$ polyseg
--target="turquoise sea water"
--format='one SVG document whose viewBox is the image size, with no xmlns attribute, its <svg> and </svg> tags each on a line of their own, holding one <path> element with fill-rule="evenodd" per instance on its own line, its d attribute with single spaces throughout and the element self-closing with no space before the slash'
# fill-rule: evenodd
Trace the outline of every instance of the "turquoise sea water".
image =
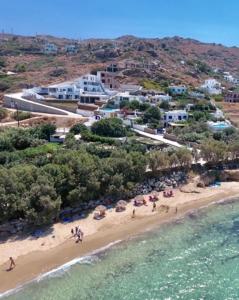
<svg viewBox="0 0 239 300">
<path fill-rule="evenodd" d="M 39 282 L 29 284 L 16 294 L 3 298 L 10 300 L 82 300 L 95 300 L 99 299 L 110 300 L 118 300 L 122 299 L 133 300 L 141 299 L 146 300 L 167 299 L 204 300 L 239 299 L 239 202 L 224 204 L 218 204 L 190 214 L 184 218 L 136 237 L 129 241 L 118 244 L 107 250 L 97 255 L 93 255 L 64 271 L 56 273 L 43 279 Z"/>
</svg>

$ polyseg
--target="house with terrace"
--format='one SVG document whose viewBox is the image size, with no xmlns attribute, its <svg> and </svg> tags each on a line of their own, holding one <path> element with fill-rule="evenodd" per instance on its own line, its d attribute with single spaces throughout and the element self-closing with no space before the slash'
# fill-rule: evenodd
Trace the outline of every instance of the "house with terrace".
<svg viewBox="0 0 239 300">
<path fill-rule="evenodd" d="M 205 80 L 204 84 L 201 85 L 199 89 L 207 94 L 212 95 L 218 95 L 222 94 L 222 90 L 221 83 L 219 82 L 215 79 L 208 79 L 206 80 Z"/>
<path fill-rule="evenodd" d="M 184 95 L 187 91 L 187 87 L 183 85 L 181 86 L 175 86 L 173 85 L 169 87 L 169 93 L 174 96 Z"/>
<path fill-rule="evenodd" d="M 50 55 L 54 55 L 58 53 L 58 48 L 55 44 L 51 43 L 46 43 L 43 47 L 42 53 L 43 52 L 45 54 Z"/>
<path fill-rule="evenodd" d="M 170 123 L 174 123 L 188 120 L 188 112 L 185 110 L 172 110 L 174 111 L 169 111 L 164 113 L 164 120 L 165 126 L 169 125 Z"/>
</svg>

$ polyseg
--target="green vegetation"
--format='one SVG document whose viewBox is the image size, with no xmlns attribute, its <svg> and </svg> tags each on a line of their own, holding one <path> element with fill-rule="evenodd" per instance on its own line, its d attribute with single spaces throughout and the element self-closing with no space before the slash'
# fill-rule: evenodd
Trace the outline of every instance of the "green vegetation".
<svg viewBox="0 0 239 300">
<path fill-rule="evenodd" d="M 100 152 L 95 146 L 80 145 L 78 150 L 67 149 L 53 144 L 45 144 L 34 148 L 29 144 L 26 143 L 27 138 L 31 140 L 35 140 L 37 135 L 40 138 L 45 131 L 42 125 L 40 128 L 26 129 L 28 130 L 13 129 L 0 132 L 1 139 L 7 139 L 12 148 L 12 152 L 4 151 L 0 151 L 0 192 L 0 223 L 14 218 L 22 218 L 26 220 L 28 224 L 36 225 L 40 225 L 52 223 L 59 215 L 60 208 L 68 206 L 76 206 L 80 204 L 99 197 L 107 197 L 116 198 L 123 197 L 129 194 L 132 186 L 143 178 L 146 167 L 146 158 L 139 152 L 112 148 L 109 150 L 102 148 Z M 25 150 L 16 151 L 17 147 Z"/>
<path fill-rule="evenodd" d="M 93 133 L 100 136 L 111 137 L 122 137 L 126 136 L 127 131 L 123 124 L 121 120 L 117 118 L 111 118 L 107 119 L 103 119 L 98 122 L 94 123 L 91 129 Z"/>
<path fill-rule="evenodd" d="M 6 67 L 7 64 L 5 59 L 1 57 L 0 58 L 0 69 Z"/>
<path fill-rule="evenodd" d="M 27 71 L 26 65 L 21 63 L 22 64 L 19 63 L 15 65 L 14 70 L 14 71 L 18 73 L 22 73 Z"/>
<path fill-rule="evenodd" d="M 11 76 L 5 75 L 0 75 L 0 92 L 5 92 L 7 90 L 14 90 L 23 79 L 22 77 Z"/>
<path fill-rule="evenodd" d="M 148 103 L 140 103 L 139 101 L 135 100 L 132 101 L 124 100 L 120 102 L 120 106 L 121 110 L 123 108 L 131 110 L 138 110 L 142 112 L 146 111 L 150 106 L 150 104 Z"/>
<path fill-rule="evenodd" d="M 70 132 L 76 135 L 82 133 L 80 132 L 84 131 L 88 130 L 86 126 L 84 124 L 78 123 L 74 125 L 73 125 L 70 130 Z"/>
<path fill-rule="evenodd" d="M 157 128 L 159 126 L 161 118 L 161 114 L 159 109 L 160 108 L 151 106 L 145 112 L 143 116 L 143 119 L 144 123 L 148 123 L 150 126 L 150 128 Z"/>
<path fill-rule="evenodd" d="M 67 70 L 66 69 L 61 67 L 57 67 L 57 68 L 53 70 L 48 74 L 52 77 L 59 77 L 63 75 L 67 74 Z"/>
<path fill-rule="evenodd" d="M 152 80 L 150 80 L 144 79 L 146 80 L 142 80 L 140 83 L 145 89 L 150 90 L 159 90 L 161 91 L 165 89 L 163 88 L 162 87 L 159 83 Z"/>
<path fill-rule="evenodd" d="M 17 111 L 13 113 L 13 118 L 18 121 L 19 121 L 31 118 L 31 114 L 30 112 L 18 111 L 17 113 Z"/>
<path fill-rule="evenodd" d="M 50 224 L 58 218 L 60 210 L 65 207 L 77 207 L 93 199 L 104 198 L 117 199 L 130 197 L 134 186 L 145 178 L 148 167 L 152 176 L 158 176 L 158 171 L 166 170 L 173 167 L 190 168 L 194 157 L 197 161 L 199 157 L 199 151 L 190 151 L 184 148 L 176 150 L 146 152 L 146 147 L 132 137 L 128 139 L 122 144 L 117 143 L 112 137 L 97 135 L 79 123 L 73 126 L 63 146 L 46 142 L 55 130 L 55 125 L 45 124 L 34 128 L 24 129 L 7 129 L 0 131 L 0 223 L 13 219 L 23 218 L 29 225 L 41 225 Z M 237 136 L 237 132 L 233 130 L 226 130 L 218 141 L 211 137 L 201 143 L 201 157 L 213 164 L 230 159 L 239 159 L 239 138 L 233 143 L 230 138 Z M 104 134 L 105 126 L 110 126 L 112 136 L 122 135 L 122 124 L 111 118 L 106 124 L 101 122 L 101 126 L 94 128 L 99 133 Z M 204 135 L 203 123 L 197 122 L 197 126 L 191 130 L 191 134 L 199 134 Z M 74 133 L 80 133 L 84 140 L 90 139 L 90 143 L 77 142 L 74 138 Z"/>
<path fill-rule="evenodd" d="M 0 108 L 0 121 L 1 121 L 7 117 L 8 115 L 8 111 L 6 109 L 2 108 Z"/>
</svg>

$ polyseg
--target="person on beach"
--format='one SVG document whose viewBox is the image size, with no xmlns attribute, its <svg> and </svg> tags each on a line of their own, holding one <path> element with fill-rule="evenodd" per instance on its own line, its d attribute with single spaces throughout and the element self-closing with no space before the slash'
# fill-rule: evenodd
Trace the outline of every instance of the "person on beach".
<svg viewBox="0 0 239 300">
<path fill-rule="evenodd" d="M 132 218 L 135 218 L 135 209 L 133 209 L 132 216 Z"/>
<path fill-rule="evenodd" d="M 9 258 L 10 262 L 10 266 L 8 270 L 11 270 L 16 267 L 16 265 L 14 259 L 11 257 Z"/>
<path fill-rule="evenodd" d="M 81 242 L 83 242 L 84 233 L 81 229 L 80 231 L 81 235 Z"/>
<path fill-rule="evenodd" d="M 154 201 L 153 206 L 152 212 L 154 212 L 156 209 L 156 203 Z"/>
<path fill-rule="evenodd" d="M 178 210 L 177 206 L 175 209 L 175 214 L 177 214 Z"/>
<path fill-rule="evenodd" d="M 79 235 L 78 234 L 79 227 L 77 225 L 75 228 L 75 236 Z"/>
<path fill-rule="evenodd" d="M 74 229 L 72 227 L 71 232 L 72 236 L 74 236 Z"/>
</svg>

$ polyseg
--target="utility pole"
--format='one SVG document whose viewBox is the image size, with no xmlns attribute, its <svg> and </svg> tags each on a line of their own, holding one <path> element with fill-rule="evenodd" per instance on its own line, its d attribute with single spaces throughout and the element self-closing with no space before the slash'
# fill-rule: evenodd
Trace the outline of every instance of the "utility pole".
<svg viewBox="0 0 239 300">
<path fill-rule="evenodd" d="M 15 107 L 17 111 L 17 117 L 18 127 L 20 127 L 19 114 L 19 110 L 18 105 L 19 104 L 15 103 Z"/>
</svg>

